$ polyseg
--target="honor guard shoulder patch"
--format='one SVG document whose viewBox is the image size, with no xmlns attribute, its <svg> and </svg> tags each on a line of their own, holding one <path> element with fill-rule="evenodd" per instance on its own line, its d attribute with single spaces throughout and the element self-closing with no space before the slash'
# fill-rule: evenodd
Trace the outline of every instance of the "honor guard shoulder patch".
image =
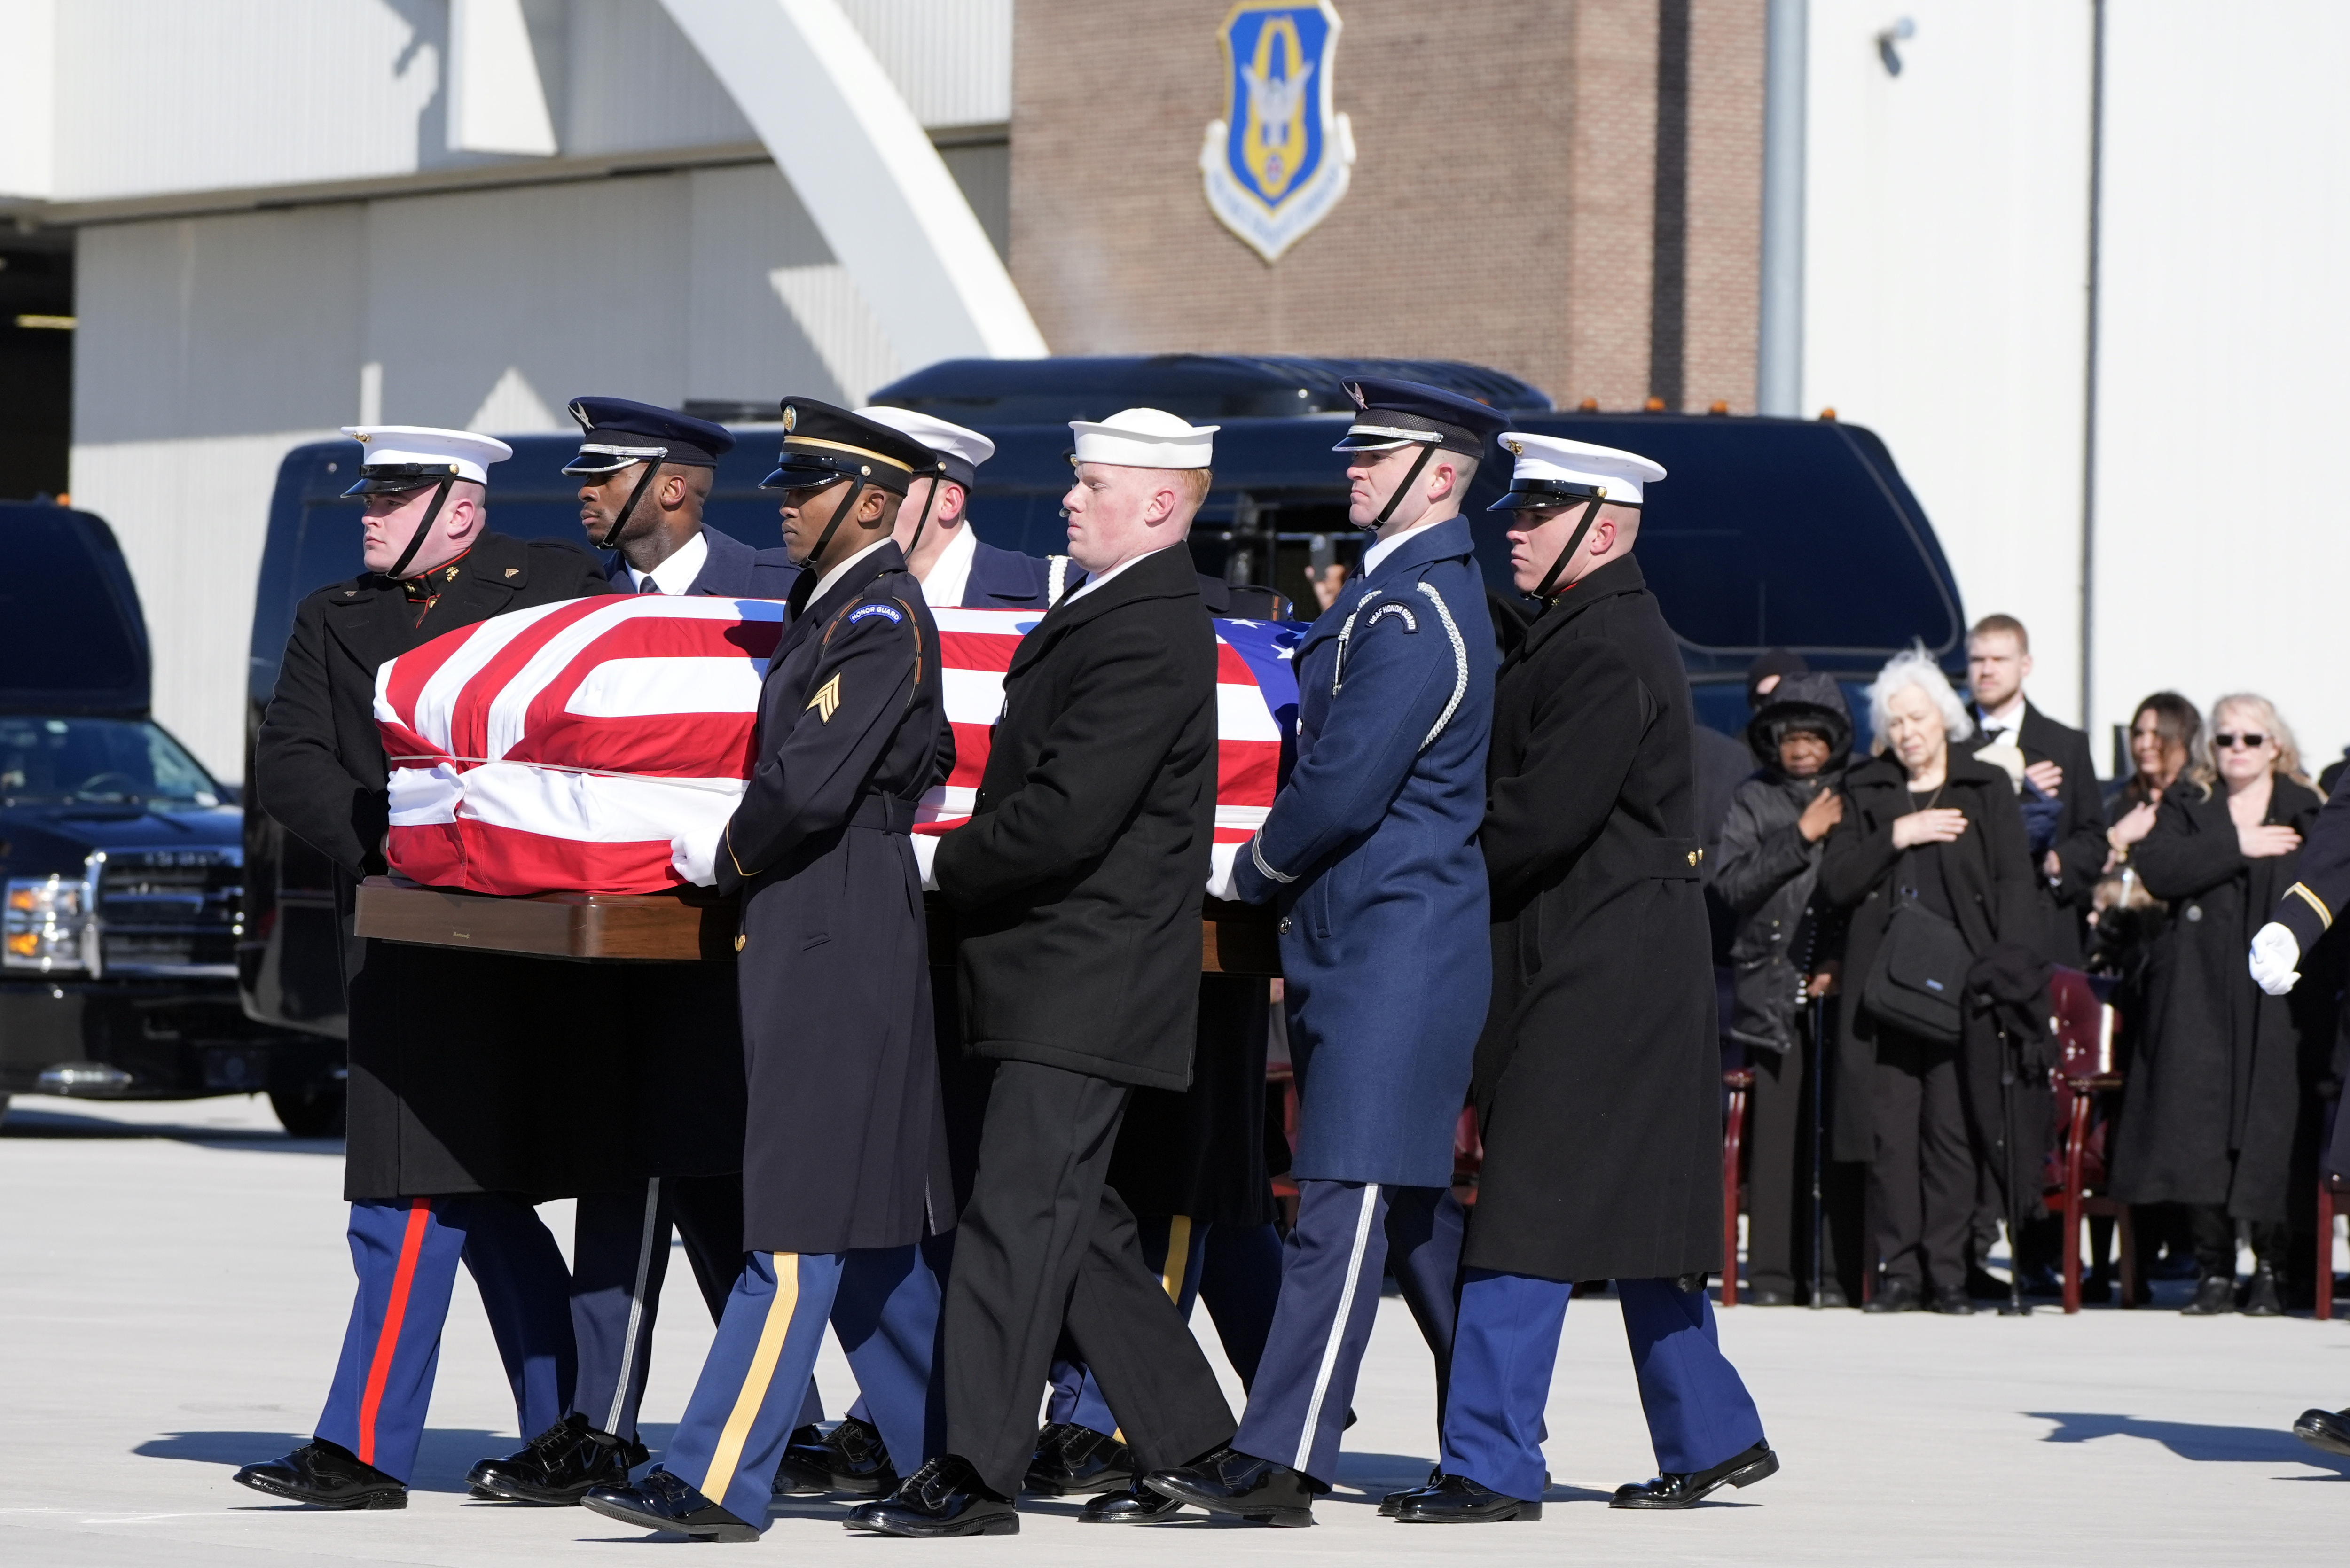
<svg viewBox="0 0 2350 1568">
<path fill-rule="evenodd" d="M 903 619 L 901 612 L 892 606 L 877 603 L 868 603 L 857 607 L 849 613 L 847 619 L 852 624 L 872 617 L 883 617 L 893 624 L 901 624 Z"/>
<path fill-rule="evenodd" d="M 816 690 L 806 706 L 818 712 L 820 721 L 827 722 L 837 711 L 841 700 L 841 676 L 837 670 L 827 682 Z"/>
</svg>

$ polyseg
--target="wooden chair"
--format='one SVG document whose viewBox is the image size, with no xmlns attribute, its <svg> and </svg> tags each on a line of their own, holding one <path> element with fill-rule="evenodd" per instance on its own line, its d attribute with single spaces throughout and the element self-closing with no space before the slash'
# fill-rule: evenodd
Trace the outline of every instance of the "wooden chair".
<svg viewBox="0 0 2350 1568">
<path fill-rule="evenodd" d="M 1722 1079 L 1726 1093 L 1725 1127 L 1721 1169 L 1722 1189 L 1723 1241 L 1721 1305 L 1725 1308 L 1738 1305 L 1739 1280 L 1738 1251 L 1738 1221 L 1741 1210 L 1741 1174 L 1743 1137 L 1750 1097 L 1755 1075 L 1750 1067 L 1724 1071 Z"/>
<path fill-rule="evenodd" d="M 2117 1224 L 2123 1306 L 2135 1307 L 2137 1282 L 2128 1206 L 2106 1194 L 2106 1138 L 2122 1077 L 2110 1067 L 2114 1012 L 2081 971 L 2055 969 L 2049 992 L 2060 1060 L 2051 1072 L 2060 1137 L 2046 1170 L 2045 1199 L 2063 1226 L 2063 1311 L 2075 1314 L 2081 1308 L 2082 1226 L 2089 1218 L 2112 1218 Z"/>
</svg>

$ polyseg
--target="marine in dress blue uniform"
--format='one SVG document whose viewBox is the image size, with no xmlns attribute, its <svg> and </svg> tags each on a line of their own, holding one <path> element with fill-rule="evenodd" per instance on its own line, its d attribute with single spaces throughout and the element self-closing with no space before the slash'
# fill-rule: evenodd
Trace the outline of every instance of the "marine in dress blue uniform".
<svg viewBox="0 0 2350 1568">
<path fill-rule="evenodd" d="M 749 1130 L 744 1147 L 744 1244 L 749 1254 L 686 1412 L 657 1465 L 638 1486 L 597 1487 L 588 1506 L 631 1523 L 711 1539 L 752 1539 L 764 1527 L 774 1476 L 797 1418 L 827 1320 L 840 1336 L 885 1442 L 896 1455 L 927 1456 L 936 1440 L 930 1375 L 941 1294 L 918 1243 L 954 1224 L 933 1044 L 921 882 L 908 836 L 920 795 L 951 770 L 953 742 L 940 694 L 937 629 L 889 529 L 910 476 L 936 469 L 927 448 L 847 410 L 796 398 L 783 405 L 783 455 L 767 485 L 785 490 L 785 533 L 804 570 L 763 691 L 754 777 L 712 855 L 719 888 L 743 898 L 738 971 L 749 1080 Z"/>
<path fill-rule="evenodd" d="M 1461 499 L 1503 420 L 1488 408 L 1435 387 L 1367 379 L 1353 389 L 1359 411 L 1337 450 L 1350 453 L 1354 523 L 1375 532 L 1361 571 L 1314 626 L 1296 655 L 1301 702 L 1296 766 L 1235 868 L 1234 893 L 1278 907 L 1289 1035 L 1299 1083 L 1298 1219 L 1286 1242 L 1279 1301 L 1245 1416 L 1226 1456 L 1147 1478 L 1161 1495 L 1274 1523 L 1307 1524 L 1312 1498 L 1336 1482 L 1341 1433 L 1388 1260 L 1437 1359 L 1440 1401 L 1461 1225 L 1451 1194 L 1455 1139 L 1489 987 L 1486 875 L 1475 840 L 1482 812 L 1496 646 Z"/>
<path fill-rule="evenodd" d="M 636 1431 L 673 1233 L 681 1235 L 706 1304 L 716 1320 L 741 1266 L 742 1203 L 739 1159 L 710 1172 L 706 1158 L 662 1158 L 662 1146 L 741 1145 L 743 1093 L 742 1041 L 733 973 L 727 966 L 682 963 L 596 966 L 576 976 L 582 1010 L 570 1030 L 600 1029 L 618 1035 L 629 1054 L 657 1054 L 664 1067 L 646 1118 L 654 1125 L 651 1174 L 577 1198 L 570 1299 L 579 1368 L 568 1414 L 515 1454 L 477 1463 L 467 1480 L 487 1493 L 538 1503 L 575 1503 L 593 1485 L 625 1480 L 629 1469 L 648 1458 Z M 594 395 L 567 405 L 582 433 L 578 452 L 562 472 L 579 479 L 582 527 L 617 591 L 784 599 L 800 573 L 783 549 L 756 550 L 705 525 L 702 515 L 718 460 L 736 444 L 724 427 L 658 406 Z M 813 1423 L 823 1415 L 812 1385 L 802 1417 Z"/>
<path fill-rule="evenodd" d="M 1701 902 L 1689 688 L 1677 647 L 1631 554 L 1645 490 L 1664 470 L 1638 455 L 1554 437 L 1511 433 L 1502 439 L 1516 459 L 1511 489 L 1495 508 L 1520 514 L 1511 532 L 1518 586 L 1544 606 L 1499 674 L 1482 845 L 1494 904 L 1492 1011 L 1478 1049 L 1477 1094 L 1486 1158 L 1466 1244 L 1439 1477 L 1382 1506 L 1405 1522 L 1482 1522 L 1538 1518 L 1544 1484 L 1543 1413 L 1565 1316 L 1576 1280 L 1614 1277 L 1659 1475 L 1616 1492 L 1616 1508 L 1684 1508 L 1723 1485 L 1747 1486 L 1777 1469 L 1751 1397 L 1720 1349 L 1705 1274 L 1722 1265 L 1718 1182 L 1721 1128 L 1709 930 Z"/>
</svg>

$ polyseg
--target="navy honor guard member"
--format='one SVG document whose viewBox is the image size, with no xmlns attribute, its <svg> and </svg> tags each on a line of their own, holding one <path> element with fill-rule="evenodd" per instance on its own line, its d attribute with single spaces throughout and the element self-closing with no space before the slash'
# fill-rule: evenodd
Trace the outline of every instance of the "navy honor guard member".
<svg viewBox="0 0 2350 1568">
<path fill-rule="evenodd" d="M 376 671 L 383 662 L 442 633 L 499 614 L 606 591 L 592 556 L 566 541 L 513 539 L 486 531 L 488 466 L 512 454 L 505 443 L 471 432 L 416 427 L 346 428 L 363 446 L 359 479 L 347 493 L 363 498 L 362 575 L 316 591 L 299 605 L 279 680 L 256 737 L 253 783 L 256 803 L 332 863 L 345 940 L 349 1064 L 346 1191 L 357 1291 L 339 1361 L 313 1440 L 282 1459 L 241 1469 L 236 1480 L 274 1495 L 331 1508 L 402 1508 L 432 1386 L 442 1329 L 460 1259 L 474 1276 L 515 1396 L 520 1431 L 537 1434 L 560 1423 L 574 1394 L 576 1352 L 563 1257 L 525 1194 L 585 1190 L 596 1184 L 599 1161 L 581 1157 L 570 1115 L 595 1111 L 598 1096 L 577 1075 L 567 1043 L 544 1022 L 567 969 L 534 961 L 351 939 L 357 882 L 384 869 L 388 768 L 372 712 Z"/>
<path fill-rule="evenodd" d="M 477 1463 L 467 1480 L 483 1492 L 534 1503 L 576 1504 L 591 1486 L 621 1482 L 647 1456 L 636 1428 L 674 1232 L 682 1238 L 692 1273 L 714 1321 L 723 1311 L 742 1261 L 741 1147 L 744 1096 L 742 1043 L 733 975 L 723 967 L 699 963 L 639 963 L 567 968 L 568 1012 L 546 1023 L 585 1049 L 594 1040 L 610 1061 L 653 1064 L 635 1072 L 642 1158 L 617 1162 L 608 1186 L 577 1194 L 570 1301 L 579 1366 L 569 1414 L 516 1454 Z M 621 591 L 784 598 L 799 572 L 782 549 L 759 551 L 704 527 L 702 514 L 719 460 L 735 442 L 725 428 L 653 405 L 601 396 L 575 399 L 567 408 L 582 430 L 579 449 L 562 472 L 579 479 L 580 520 L 588 547 L 603 552 L 611 586 Z M 811 1389 L 807 1420 L 821 1418 Z"/>
<path fill-rule="evenodd" d="M 1350 522 L 1375 534 L 1359 571 L 1315 623 L 1295 655 L 1301 701 L 1296 767 L 1235 867 L 1234 890 L 1245 901 L 1277 903 L 1291 1046 L 1300 1085 L 1295 1177 L 1300 1195 L 1271 1334 L 1232 1447 L 1201 1464 L 1150 1475 L 1146 1483 L 1163 1497 L 1279 1525 L 1310 1524 L 1312 1499 L 1336 1483 L 1341 1435 L 1388 1262 L 1438 1360 L 1440 1409 L 1461 1236 L 1461 1210 L 1451 1196 L 1455 1137 L 1490 986 L 1485 867 L 1479 851 L 1496 648 L 1461 499 L 1503 420 L 1485 406 L 1430 386 L 1366 379 L 1353 389 L 1359 410 L 1337 450 L 1349 454 Z"/>
<path fill-rule="evenodd" d="M 920 795 L 951 771 L 954 745 L 941 698 L 937 630 L 889 530 L 910 477 L 933 466 L 930 452 L 895 431 L 813 399 L 785 402 L 783 453 L 766 485 L 783 490 L 784 533 L 802 575 L 763 691 L 754 775 L 713 855 L 720 889 L 743 897 L 737 969 L 749 1075 L 750 1130 L 743 1150 L 745 1262 L 687 1410 L 656 1466 L 637 1486 L 598 1487 L 586 1497 L 591 1510 L 633 1523 L 706 1539 L 751 1540 L 765 1528 L 773 1480 L 798 1416 L 827 1320 L 837 1331 L 890 1452 L 920 1457 L 934 1449 L 930 1388 L 940 1289 L 918 1243 L 953 1224 L 935 1061 L 921 883 L 908 836 Z"/>
<path fill-rule="evenodd" d="M 898 431 L 930 448 L 943 466 L 939 476 L 916 480 L 899 511 L 894 535 L 932 607 L 1045 610 L 1079 576 L 1066 555 L 1039 558 L 980 541 L 970 521 L 970 505 L 977 486 L 977 470 L 995 453 L 995 443 L 984 434 L 920 411 L 877 404 L 858 410 L 860 415 Z"/>
<path fill-rule="evenodd" d="M 1516 460 L 1511 490 L 1495 507 L 1518 514 L 1509 535 L 1516 583 L 1544 607 L 1499 673 L 1482 846 L 1493 899 L 1493 1000 L 1477 1060 L 1476 1095 L 1485 1150 L 1479 1196 L 1468 1230 L 1439 1479 L 1388 1504 L 1406 1522 L 1471 1522 L 1530 1518 L 1544 1491 L 1543 1415 L 1565 1312 L 1576 1281 L 1614 1279 L 1659 1474 L 1617 1490 L 1613 1507 L 1686 1508 L 1722 1485 L 1746 1486 L 1777 1470 L 1752 1398 L 1720 1349 L 1705 1276 L 1723 1266 L 1719 1168 L 1721 1130 L 1714 991 L 1694 799 L 1690 692 L 1675 641 L 1632 554 L 1647 485 L 1664 478 L 1662 467 L 1638 455 L 1550 436 L 1509 433 L 1502 441 Z"/>
<path fill-rule="evenodd" d="M 973 1185 L 956 1238 L 941 1338 L 947 1433 L 943 1452 L 884 1499 L 851 1511 L 851 1527 L 908 1537 L 1011 1533 L 1019 1528 L 1014 1502 L 1035 1453 L 1039 1391 L 1063 1330 L 1098 1377 L 1140 1462 L 1163 1467 L 1213 1449 L 1232 1435 L 1232 1417 L 1203 1353 L 1141 1256 L 1134 1216 L 1105 1178 L 1132 1089 L 1185 1087 L 1191 1074 L 1200 979 L 1198 924 L 1212 842 L 1217 760 L 1217 650 L 1184 540 L 1209 487 L 1212 431 L 1156 410 L 1134 410 L 1076 425 L 1075 481 L 1066 499 L 1072 558 L 1090 573 L 1022 639 L 1003 680 L 1004 703 L 970 822 L 941 838 L 933 875 L 960 934 L 963 1013 L 971 1049 L 993 1065 Z"/>
</svg>

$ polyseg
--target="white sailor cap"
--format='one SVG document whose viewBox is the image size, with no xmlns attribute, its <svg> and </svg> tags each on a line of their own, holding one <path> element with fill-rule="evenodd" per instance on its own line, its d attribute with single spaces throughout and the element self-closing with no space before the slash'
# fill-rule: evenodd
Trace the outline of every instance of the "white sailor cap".
<svg viewBox="0 0 2350 1568">
<path fill-rule="evenodd" d="M 1632 452 L 1551 435 L 1509 431 L 1499 437 L 1500 445 L 1515 458 L 1509 491 L 1488 510 L 1552 509 L 1594 499 L 1634 506 L 1642 505 L 1645 484 L 1663 479 L 1667 471 L 1654 461 Z"/>
<path fill-rule="evenodd" d="M 450 478 L 488 483 L 487 465 L 511 458 L 514 449 L 498 439 L 470 431 L 427 427 L 374 426 L 341 427 L 342 432 L 365 445 L 360 479 L 346 494 L 406 491 L 430 486 Z"/>
<path fill-rule="evenodd" d="M 975 470 L 995 454 L 995 442 L 982 433 L 923 412 L 885 405 L 873 405 L 854 410 L 861 417 L 898 431 L 928 447 L 943 461 L 947 479 L 970 490 L 975 486 Z"/>
<path fill-rule="evenodd" d="M 1070 421 L 1075 438 L 1073 462 L 1165 470 L 1207 469 L 1212 465 L 1212 437 L 1221 426 L 1194 426 L 1176 415 L 1150 408 L 1130 408 L 1100 421 Z"/>
</svg>

